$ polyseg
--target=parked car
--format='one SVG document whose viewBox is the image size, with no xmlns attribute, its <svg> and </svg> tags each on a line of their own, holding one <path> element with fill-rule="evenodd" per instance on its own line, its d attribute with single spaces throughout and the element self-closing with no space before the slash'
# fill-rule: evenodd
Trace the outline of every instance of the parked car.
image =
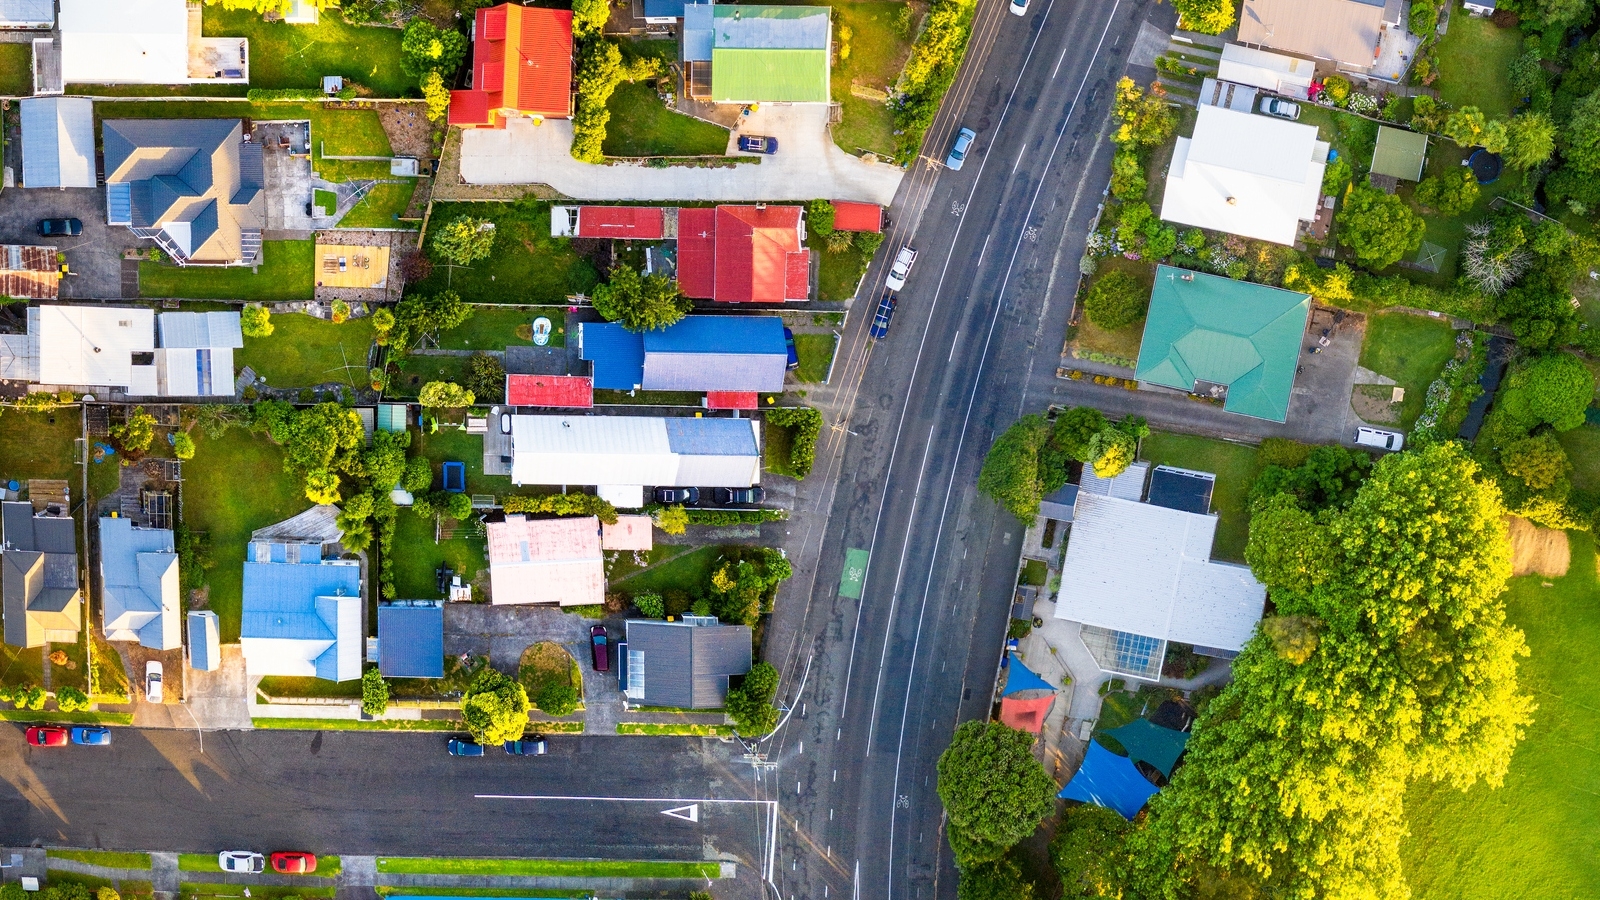
<svg viewBox="0 0 1600 900">
<path fill-rule="evenodd" d="M 759 485 L 742 489 L 718 488 L 713 489 L 713 498 L 718 505 L 755 505 L 761 503 L 764 498 L 764 491 Z"/>
<path fill-rule="evenodd" d="M 738 140 L 738 146 L 741 151 L 756 153 L 773 154 L 777 152 L 778 142 L 776 138 L 768 136 L 750 135 L 741 135 Z"/>
<path fill-rule="evenodd" d="M 518 740 L 505 741 L 504 747 L 506 754 L 523 756 L 534 755 L 545 755 L 547 751 L 547 743 L 544 735 L 537 734 Z"/>
<path fill-rule="evenodd" d="M 787 358 L 787 362 L 786 366 L 788 370 L 794 370 L 799 368 L 800 362 L 793 333 L 791 329 L 786 326 L 783 329 L 786 346 Z"/>
<path fill-rule="evenodd" d="M 70 729 L 70 739 L 72 744 L 88 746 L 108 746 L 111 742 L 111 733 L 109 729 L 103 726 L 77 726 Z"/>
<path fill-rule="evenodd" d="M 918 253 L 914 248 L 907 246 L 900 249 L 886 279 L 886 285 L 890 290 L 898 291 L 904 288 L 904 284 L 917 257 Z"/>
<path fill-rule="evenodd" d="M 875 339 L 882 340 L 887 336 L 896 304 L 895 296 L 890 292 L 886 291 L 881 298 L 874 320 L 869 329 L 870 336 Z"/>
<path fill-rule="evenodd" d="M 261 854 L 250 851 L 236 850 L 234 851 L 223 851 L 218 854 L 218 864 L 220 869 L 225 872 L 245 874 L 259 874 L 263 872 L 265 867 L 265 857 Z"/>
<path fill-rule="evenodd" d="M 309 874 L 315 872 L 317 863 L 315 855 L 310 853 L 295 851 L 281 851 L 272 853 L 270 858 L 272 869 L 279 874 Z"/>
<path fill-rule="evenodd" d="M 605 672 L 609 671 L 608 633 L 603 625 L 595 625 L 590 628 L 590 644 L 593 669 L 598 672 Z"/>
<path fill-rule="evenodd" d="M 1397 432 L 1366 427 L 1358 427 L 1355 443 L 1361 446 L 1372 447 L 1392 452 L 1396 452 L 1402 449 L 1404 440 L 1404 434 Z"/>
<path fill-rule="evenodd" d="M 76 218 L 50 218 L 41 220 L 38 224 L 39 234 L 43 236 L 76 236 L 82 233 L 82 221 Z"/>
<path fill-rule="evenodd" d="M 956 136 L 952 147 L 945 162 L 947 169 L 954 171 L 960 171 L 972 144 L 975 140 L 976 134 L 972 129 L 963 127 Z"/>
<path fill-rule="evenodd" d="M 1297 120 L 1301 111 L 1298 104 L 1275 97 L 1264 97 L 1261 102 L 1259 108 L 1262 113 L 1291 120 Z"/>
<path fill-rule="evenodd" d="M 700 497 L 699 489 L 694 487 L 657 487 L 654 493 L 655 501 L 662 504 L 674 504 L 693 505 L 699 503 Z"/>
<path fill-rule="evenodd" d="M 157 660 L 148 660 L 145 667 L 145 685 L 146 701 L 153 703 L 164 703 L 163 680 L 163 664 Z"/>
<path fill-rule="evenodd" d="M 68 730 L 64 727 L 44 725 L 35 725 L 27 728 L 25 732 L 26 741 L 31 746 L 45 747 L 56 746 L 66 746 L 69 742 Z"/>
<path fill-rule="evenodd" d="M 451 738 L 447 744 L 448 755 L 459 757 L 482 757 L 485 753 L 484 746 L 473 741 L 456 738 Z"/>
<path fill-rule="evenodd" d="M 1028 6 L 1028 0 L 1011 0 L 1009 6 L 1009 10 L 1012 14 L 1020 17 L 1026 14 Z"/>
</svg>

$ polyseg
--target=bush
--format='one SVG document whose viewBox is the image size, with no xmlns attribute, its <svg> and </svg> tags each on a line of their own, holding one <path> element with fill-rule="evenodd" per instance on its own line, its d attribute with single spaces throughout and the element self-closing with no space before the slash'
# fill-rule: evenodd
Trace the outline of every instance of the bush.
<svg viewBox="0 0 1600 900">
<path fill-rule="evenodd" d="M 1116 330 L 1130 325 L 1144 317 L 1149 301 L 1149 294 L 1137 278 L 1126 272 L 1118 270 L 1108 273 L 1095 282 L 1086 295 L 1084 306 L 1089 320 L 1099 327 L 1108 330 Z"/>
<path fill-rule="evenodd" d="M 1148 186 L 1143 163 L 1138 153 L 1130 148 L 1119 148 L 1113 156 L 1110 189 L 1113 196 L 1120 200 L 1128 201 L 1140 199 L 1145 195 Z"/>
<path fill-rule="evenodd" d="M 758 737 L 770 733 L 776 726 L 779 720 L 779 712 L 772 702 L 776 694 L 779 678 L 779 672 L 769 663 L 762 662 L 754 665 L 738 687 L 730 688 L 726 696 L 725 708 L 740 735 L 746 737 Z"/>
<path fill-rule="evenodd" d="M 1351 82 L 1342 76 L 1336 75 L 1330 75 L 1323 81 L 1323 94 L 1336 106 L 1344 106 L 1348 101 L 1352 87 Z"/>
<path fill-rule="evenodd" d="M 765 419 L 768 425 L 790 428 L 794 431 L 791 443 L 790 462 L 796 477 L 803 479 L 810 473 L 815 461 L 815 449 L 823 421 L 820 412 L 810 407 L 798 407 L 768 410 Z"/>
<path fill-rule="evenodd" d="M 655 525 L 668 535 L 681 535 L 685 532 L 689 519 L 687 510 L 681 505 L 671 505 L 658 510 L 654 515 Z"/>
<path fill-rule="evenodd" d="M 477 353 L 469 359 L 466 386 L 478 402 L 500 403 L 505 398 L 506 372 L 500 360 L 486 353 Z"/>
<path fill-rule="evenodd" d="M 377 667 L 366 669 L 361 678 L 362 696 L 362 712 L 368 716 L 375 717 L 383 715 L 387 710 L 390 698 L 390 688 Z"/>
<path fill-rule="evenodd" d="M 476 401 L 472 391 L 466 389 L 452 382 L 442 382 L 437 381 L 427 383 L 419 393 L 418 403 L 425 408 L 447 408 L 451 409 L 469 407 Z"/>
<path fill-rule="evenodd" d="M 662 595 L 650 591 L 633 596 L 633 603 L 646 618 L 659 619 L 665 617 L 665 601 Z"/>
<path fill-rule="evenodd" d="M 260 338 L 270 336 L 276 328 L 270 323 L 270 312 L 263 306 L 246 306 L 241 311 L 241 328 L 243 336 Z"/>
<path fill-rule="evenodd" d="M 510 496 L 503 499 L 502 508 L 507 513 L 549 514 L 560 516 L 575 516 L 594 515 L 604 524 L 614 524 L 618 521 L 616 508 L 609 502 L 595 495 L 574 492 L 574 493 L 539 496 Z"/>
<path fill-rule="evenodd" d="M 91 706 L 88 696 L 81 690 L 71 687 L 63 687 L 56 692 L 56 701 L 59 710 L 63 712 L 76 712 L 86 710 Z"/>
<path fill-rule="evenodd" d="M 540 686 L 534 701 L 538 709 L 552 716 L 564 716 L 576 711 L 579 699 L 576 689 L 570 684 L 559 681 L 551 680 Z"/>
<path fill-rule="evenodd" d="M 900 92 L 895 109 L 895 130 L 898 136 L 894 161 L 902 165 L 908 164 L 916 157 L 927 129 L 931 124 L 945 93 L 953 82 L 967 47 L 976 6 L 975 0 L 935 0 L 928 11 L 923 29 L 913 45 L 898 85 Z"/>
<path fill-rule="evenodd" d="M 437 228 L 430 239 L 430 246 L 434 254 L 452 263 L 465 266 L 490 256 L 496 237 L 496 226 L 490 219 L 461 215 Z"/>
<path fill-rule="evenodd" d="M 686 524 L 717 526 L 727 526 L 748 525 L 787 520 L 788 512 L 780 509 L 746 509 L 738 510 L 716 509 L 692 509 L 685 511 Z"/>
<path fill-rule="evenodd" d="M 128 412 L 124 423 L 112 426 L 111 435 L 125 451 L 137 453 L 147 450 L 154 441 L 155 418 L 146 411 L 144 407 L 138 406 Z"/>
<path fill-rule="evenodd" d="M 831 201 L 824 199 L 816 199 L 809 202 L 805 214 L 805 218 L 807 230 L 820 238 L 825 238 L 834 233 L 834 224 L 836 211 Z"/>
<path fill-rule="evenodd" d="M 196 451 L 196 447 L 192 438 L 186 432 L 178 432 L 173 437 L 173 447 L 175 457 L 180 460 L 187 460 L 192 459 Z"/>
<path fill-rule="evenodd" d="M 1214 35 L 1222 33 L 1232 27 L 1235 21 L 1235 7 L 1231 0 L 1174 0 L 1174 6 L 1180 17 L 1180 27 L 1197 32 Z"/>
<path fill-rule="evenodd" d="M 1462 166 L 1452 169 L 1441 175 L 1424 178 L 1417 186 L 1414 196 L 1418 203 L 1448 216 L 1458 215 L 1470 208 L 1478 199 L 1479 187 L 1476 178 L 1469 167 Z"/>
</svg>

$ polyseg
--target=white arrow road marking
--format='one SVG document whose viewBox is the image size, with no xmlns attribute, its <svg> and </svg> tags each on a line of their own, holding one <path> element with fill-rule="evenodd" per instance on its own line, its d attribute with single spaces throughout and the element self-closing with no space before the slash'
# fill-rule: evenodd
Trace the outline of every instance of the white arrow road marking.
<svg viewBox="0 0 1600 900">
<path fill-rule="evenodd" d="M 677 818 L 697 824 L 699 817 L 699 803 L 689 805 L 661 811 L 661 814 Z"/>
</svg>

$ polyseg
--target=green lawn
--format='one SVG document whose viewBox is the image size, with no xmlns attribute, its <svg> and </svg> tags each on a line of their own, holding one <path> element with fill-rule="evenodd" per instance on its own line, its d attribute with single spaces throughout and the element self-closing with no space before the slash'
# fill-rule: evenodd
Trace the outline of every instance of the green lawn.
<svg viewBox="0 0 1600 900">
<path fill-rule="evenodd" d="M 341 324 L 300 313 L 273 315 L 274 334 L 263 338 L 245 337 L 245 347 L 237 352 L 234 365 L 241 370 L 247 365 L 266 378 L 268 385 L 281 388 L 306 387 L 335 381 L 355 387 L 365 386 L 369 381 L 366 373 L 373 332 L 370 317 L 349 320 Z"/>
<path fill-rule="evenodd" d="M 1146 322 L 1144 317 L 1116 331 L 1103 329 L 1091 322 L 1087 315 L 1080 315 L 1078 324 L 1069 328 L 1069 338 L 1077 349 L 1111 356 L 1126 360 L 1137 360 Z M 1147 294 L 1154 282 L 1155 268 L 1150 262 L 1130 260 L 1117 256 L 1111 256 L 1098 261 L 1095 279 L 1085 286 L 1087 291 L 1097 281 L 1114 272 L 1122 272 L 1137 279 Z"/>
<path fill-rule="evenodd" d="M 1435 85 L 1441 99 L 1458 107 L 1469 105 L 1478 106 L 1490 120 L 1510 117 L 1515 102 L 1507 75 L 1510 63 L 1522 52 L 1523 34 L 1517 27 L 1500 29 L 1488 19 L 1461 14 L 1451 14 L 1447 33 L 1438 44 L 1439 77 Z"/>
<path fill-rule="evenodd" d="M 46 412 L 28 412 L 12 409 L 5 410 L 3 420 L 0 424 L 0 481 L 13 480 L 24 482 L 29 479 L 70 479 L 78 488 L 79 467 L 73 463 L 76 456 L 74 443 L 82 434 L 81 409 L 75 407 Z"/>
<path fill-rule="evenodd" d="M 442 563 L 451 566 L 467 584 L 487 567 L 485 542 L 481 539 L 458 537 L 435 543 L 434 519 L 424 519 L 407 510 L 401 510 L 397 522 L 394 546 L 395 550 L 386 563 L 394 568 L 397 597 L 404 599 L 434 599 L 441 596 L 436 587 L 435 568 Z"/>
<path fill-rule="evenodd" d="M 1558 439 L 1567 452 L 1573 464 L 1571 479 L 1574 487 L 1581 491 L 1600 491 L 1600 427 L 1586 425 L 1558 435 Z"/>
<path fill-rule="evenodd" d="M 458 719 L 384 720 L 371 721 L 336 719 L 256 718 L 252 718 L 252 726 L 257 729 L 322 731 L 327 730 L 374 731 L 432 731 L 449 732 L 462 730 L 463 725 Z"/>
<path fill-rule="evenodd" d="M 1574 898 L 1592 896 L 1600 878 L 1600 853 L 1594 852 L 1600 828 L 1600 756 L 1600 722 L 1592 700 L 1600 690 L 1600 671 L 1581 663 L 1600 640 L 1600 585 L 1596 584 L 1592 535 L 1570 532 L 1572 554 L 1569 575 L 1549 580 L 1536 576 L 1512 579 L 1506 598 L 1508 620 L 1524 631 L 1531 656 L 1519 661 L 1519 677 L 1539 706 L 1514 755 L 1504 785 L 1496 790 L 1480 784 L 1463 793 L 1421 779 L 1410 791 L 1405 808 L 1411 836 L 1402 846 L 1403 866 L 1414 897 L 1436 900 L 1496 900 L 1500 898 Z"/>
<path fill-rule="evenodd" d="M 398 221 L 397 217 L 404 214 L 419 184 L 416 180 L 400 183 L 382 182 L 373 186 L 365 196 L 340 219 L 338 224 L 340 228 L 408 228 L 408 223 Z"/>
<path fill-rule="evenodd" d="M 237 427 L 215 441 L 196 431 L 197 454 L 184 467 L 183 519 L 190 529 L 208 534 L 215 567 L 208 570 L 209 608 L 218 613 L 221 639 L 225 644 L 239 641 L 243 562 L 251 531 L 281 521 L 310 507 L 300 484 L 283 472 L 282 450 L 265 437 Z"/>
<path fill-rule="evenodd" d="M 443 428 L 431 435 L 413 427 L 410 456 L 425 455 L 432 460 L 437 483 L 442 461 L 462 461 L 465 465 L 468 493 L 503 496 L 514 492 L 509 476 L 487 476 L 483 474 L 483 438 L 479 435 L 468 434 L 460 428 Z"/>
<path fill-rule="evenodd" d="M 257 12 L 246 10 L 229 11 L 218 5 L 207 5 L 202 22 L 205 36 L 242 36 L 249 39 L 250 87 L 263 89 L 320 88 L 323 75 L 338 75 L 373 90 L 379 97 L 402 97 L 416 94 L 417 78 L 405 74 L 401 68 L 401 29 L 348 25 L 334 8 L 322 11 L 317 25 L 269 23 Z"/>
<path fill-rule="evenodd" d="M 285 301 L 308 300 L 312 299 L 314 242 L 307 241 L 265 241 L 259 268 L 198 266 L 180 267 L 167 263 L 141 262 L 139 268 L 140 292 L 143 297 L 263 301 Z"/>
<path fill-rule="evenodd" d="M 720 878 L 720 863 L 698 861 L 651 861 L 576 859 L 480 859 L 458 858 L 392 858 L 378 857 L 377 872 L 392 874 L 441 874 L 575 877 L 692 878 Z"/>
<path fill-rule="evenodd" d="M 838 343 L 838 337 L 832 333 L 818 334 L 803 333 L 795 335 L 795 343 L 800 362 L 796 375 L 801 382 L 821 383 L 826 381 Z"/>
<path fill-rule="evenodd" d="M 895 149 L 894 120 L 888 103 L 854 96 L 851 91 L 852 84 L 886 93 L 898 79 L 910 49 L 912 33 L 909 28 L 903 32 L 898 26 L 901 10 L 907 5 L 902 2 L 852 2 L 834 6 L 834 34 L 839 46 L 844 46 L 843 28 L 851 29 L 849 58 L 840 60 L 836 54 L 830 81 L 832 99 L 843 105 L 842 121 L 832 129 L 835 143 L 848 152 L 871 151 L 883 156 L 891 156 Z"/>
<path fill-rule="evenodd" d="M 413 354 L 398 361 L 399 374 L 391 378 L 389 386 L 385 392 L 386 399 L 405 398 L 415 399 L 423 386 L 432 381 L 447 381 L 465 385 L 470 357 L 419 355 Z"/>
<path fill-rule="evenodd" d="M 814 234 L 809 234 L 807 245 L 820 256 L 818 276 L 817 300 L 841 302 L 852 298 L 871 260 L 854 245 L 839 253 L 828 252 L 824 240 Z"/>
<path fill-rule="evenodd" d="M 1426 227 L 1424 241 L 1446 249 L 1438 274 L 1430 274 L 1393 267 L 1388 272 L 1405 272 L 1409 277 L 1441 286 L 1453 284 L 1456 277 L 1459 248 L 1466 235 L 1465 227 L 1467 223 L 1481 220 L 1488 215 L 1492 200 L 1511 190 L 1518 180 L 1513 177 L 1503 177 L 1491 184 L 1480 185 L 1478 198 L 1470 209 L 1456 217 L 1422 213 Z M 1469 151 L 1445 140 L 1430 140 L 1424 177 L 1441 175 L 1458 167 L 1469 156 Z M 1402 183 L 1398 194 L 1410 201 L 1414 193 L 1415 185 Z"/>
<path fill-rule="evenodd" d="M 439 334 L 439 349 L 457 349 L 503 350 L 509 346 L 531 346 L 532 322 L 536 317 L 545 316 L 551 320 L 552 330 L 547 346 L 560 347 L 565 346 L 565 307 L 551 306 L 476 306 L 469 321 L 456 328 Z"/>
<path fill-rule="evenodd" d="M 1369 318 L 1360 358 L 1360 365 L 1378 374 L 1394 378 L 1406 391 L 1401 414 L 1401 429 L 1409 429 L 1421 412 L 1428 385 L 1439 375 L 1445 364 L 1454 355 L 1455 333 L 1447 320 L 1403 313 L 1380 313 Z"/>
<path fill-rule="evenodd" d="M 312 677 L 269 676 L 262 679 L 259 684 L 260 690 L 273 697 L 310 697 L 330 699 L 359 699 L 362 695 L 361 681 L 357 680 L 338 682 Z"/>
<path fill-rule="evenodd" d="M 1154 463 L 1216 474 L 1211 506 L 1219 519 L 1213 550 L 1214 559 L 1243 561 L 1249 522 L 1248 493 L 1256 473 L 1256 448 L 1215 439 L 1153 431 L 1141 444 L 1141 457 Z"/>
<path fill-rule="evenodd" d="M 149 869 L 151 865 L 151 856 L 146 853 L 91 850 L 62 850 L 52 849 L 47 851 L 47 857 L 76 861 L 87 864 L 112 868 Z M 215 867 L 216 857 L 212 856 L 212 863 Z"/>
<path fill-rule="evenodd" d="M 663 563 L 614 581 L 610 586 L 633 594 L 648 592 L 663 593 L 668 590 L 682 590 L 693 596 L 702 596 L 706 593 L 716 561 L 722 549 L 717 546 L 702 546 Z"/>
<path fill-rule="evenodd" d="M 1023 565 L 1019 573 L 1019 584 L 1025 585 L 1042 586 L 1046 584 L 1048 573 L 1048 568 L 1045 562 L 1035 559 L 1029 559 L 1024 561 Z"/>
<path fill-rule="evenodd" d="M 43 663 L 45 656 L 44 648 L 22 648 L 0 643 L 0 685 L 11 686 L 42 686 Z"/>
<path fill-rule="evenodd" d="M 615 157 L 666 157 L 725 156 L 730 132 L 720 126 L 669 109 L 659 97 L 653 84 L 624 82 L 618 86 L 606 106 L 611 113 L 603 146 L 604 155 Z"/>
<path fill-rule="evenodd" d="M 590 291 L 600 278 L 592 265 L 572 250 L 570 239 L 550 237 L 549 202 L 526 199 L 513 203 L 435 203 L 430 228 L 436 227 L 463 215 L 489 218 L 498 228 L 492 257 L 468 267 L 448 266 L 435 256 L 436 269 L 429 278 L 415 284 L 414 290 L 425 293 L 453 289 L 469 302 L 528 304 L 565 304 L 568 294 Z"/>
<path fill-rule="evenodd" d="M 31 43 L 0 43 L 0 96 L 29 97 L 32 93 L 32 54 Z"/>
<path fill-rule="evenodd" d="M 679 722 L 669 723 L 634 723 L 624 722 L 616 724 L 616 732 L 620 735 L 715 737 L 731 736 L 734 732 L 733 727 L 728 725 Z"/>
<path fill-rule="evenodd" d="M 338 203 L 337 194 L 331 191 L 320 189 L 315 189 L 313 200 L 314 205 L 322 209 L 324 215 L 332 215 L 337 211 Z"/>
<path fill-rule="evenodd" d="M 220 871 L 217 854 L 199 853 L 179 853 L 178 866 L 179 871 L 213 872 Z"/>
<path fill-rule="evenodd" d="M 324 880 L 318 878 L 322 873 L 324 857 L 318 857 L 318 873 L 310 876 L 290 876 L 305 880 L 306 885 L 274 886 L 250 884 L 251 900 L 295 900 L 302 898 L 333 898 L 336 890 L 329 881 L 327 887 L 313 886 Z M 222 900 L 238 900 L 242 897 L 240 884 L 216 884 L 180 882 L 180 897 L 184 900 L 196 898 L 218 898 Z"/>
</svg>

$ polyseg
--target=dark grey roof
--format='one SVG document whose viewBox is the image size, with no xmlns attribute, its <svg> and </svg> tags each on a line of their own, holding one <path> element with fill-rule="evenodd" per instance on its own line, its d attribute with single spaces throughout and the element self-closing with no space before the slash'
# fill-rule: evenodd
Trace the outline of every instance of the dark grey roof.
<svg viewBox="0 0 1600 900">
<path fill-rule="evenodd" d="M 241 253 L 241 232 L 257 228 L 264 213 L 263 198 L 264 169 L 260 145 L 243 141 L 241 119 L 157 119 L 153 120 L 105 120 L 102 124 L 106 184 L 129 184 L 132 228 L 163 227 L 188 257 L 213 262 L 231 261 Z M 121 221 L 114 212 L 108 217 L 113 224 Z"/>
<path fill-rule="evenodd" d="M 753 662 L 751 628 L 739 625 L 699 625 L 651 620 L 627 620 L 626 625 L 628 648 L 629 696 L 647 705 L 687 708 L 716 708 L 724 705 L 730 677 L 748 673 Z M 643 687 L 636 698 L 633 686 L 641 682 Z"/>
<path fill-rule="evenodd" d="M 1215 474 L 1194 471 L 1165 466 L 1157 466 L 1151 477 L 1148 490 L 1148 503 L 1158 506 L 1203 515 L 1211 513 L 1210 502 L 1215 482 Z"/>
<path fill-rule="evenodd" d="M 7 643 L 18 646 L 37 646 L 44 642 L 44 629 L 65 630 L 65 626 L 78 627 L 80 599 L 74 521 L 68 517 L 35 517 L 30 502 L 6 502 L 0 504 L 0 524 L 3 528 L 4 552 L 0 556 L 0 589 L 4 603 L 4 636 Z"/>
</svg>

